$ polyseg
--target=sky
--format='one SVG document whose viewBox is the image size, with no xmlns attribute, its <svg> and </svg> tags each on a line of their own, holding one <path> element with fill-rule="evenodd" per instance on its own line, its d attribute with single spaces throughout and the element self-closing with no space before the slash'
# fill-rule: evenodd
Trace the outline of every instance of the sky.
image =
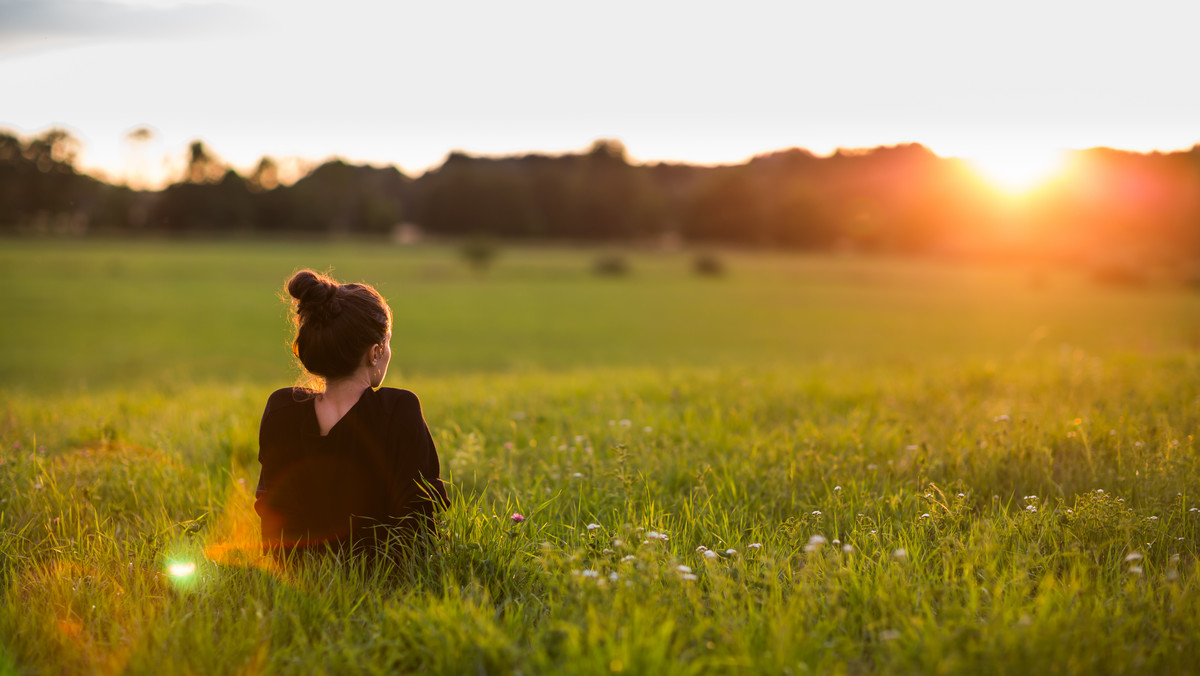
<svg viewBox="0 0 1200 676">
<path fill-rule="evenodd" d="M 0 0 L 0 127 L 25 136 L 64 126 L 82 141 L 80 165 L 113 179 L 152 184 L 179 176 L 188 142 L 202 139 L 220 158 L 245 172 L 267 154 L 297 170 L 334 156 L 380 165 L 393 164 L 413 176 L 436 166 L 453 150 L 487 155 L 580 151 L 599 138 L 620 138 L 633 160 L 731 164 L 777 148 L 802 147 L 824 155 L 836 149 L 919 142 L 939 153 L 1012 168 L 1040 164 L 1062 149 L 1106 146 L 1140 151 L 1186 149 L 1200 142 L 1200 87 L 1194 86 L 1194 66 L 1200 63 L 1200 3 L 1190 0 L 1124 2 L 921 0 L 755 1 L 475 1 L 251 0 L 224 2 L 165 0 Z M 131 143 L 127 134 L 142 125 L 155 132 L 149 142 Z"/>
</svg>

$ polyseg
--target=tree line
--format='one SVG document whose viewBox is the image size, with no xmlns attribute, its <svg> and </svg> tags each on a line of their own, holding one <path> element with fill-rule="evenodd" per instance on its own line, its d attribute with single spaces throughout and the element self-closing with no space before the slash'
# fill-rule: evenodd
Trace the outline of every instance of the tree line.
<svg viewBox="0 0 1200 676">
<path fill-rule="evenodd" d="M 452 152 L 442 165 L 413 179 L 393 167 L 356 166 L 336 159 L 320 165 L 290 185 L 279 184 L 276 162 L 266 157 L 245 177 L 223 163 L 200 141 L 192 142 L 183 176 L 160 191 L 138 191 L 89 177 L 75 167 L 78 144 L 68 133 L 54 130 L 27 140 L 0 133 L 0 232 L 104 232 L 177 234 L 239 232 L 386 235 L 405 223 L 431 236 L 466 236 L 606 242 L 667 241 L 799 249 L 954 253 L 966 255 L 1096 259 L 1115 256 L 1176 261 L 1200 260 L 1200 144 L 1188 151 L 1145 154 L 1099 148 L 1074 152 L 1066 172 L 1025 196 L 1011 197 L 988 184 L 960 160 L 939 157 L 918 143 L 839 152 L 824 158 L 796 148 L 761 155 L 741 164 L 711 167 L 672 163 L 631 163 L 620 141 L 599 140 L 583 152 L 558 155 L 532 154 L 495 158 Z"/>
</svg>

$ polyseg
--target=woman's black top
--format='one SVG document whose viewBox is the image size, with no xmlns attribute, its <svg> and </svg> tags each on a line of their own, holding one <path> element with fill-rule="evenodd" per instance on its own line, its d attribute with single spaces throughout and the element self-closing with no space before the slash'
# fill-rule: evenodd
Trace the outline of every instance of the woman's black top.
<svg viewBox="0 0 1200 676">
<path fill-rule="evenodd" d="M 449 502 L 440 477 L 438 456 L 415 393 L 395 388 L 368 389 L 326 435 L 321 436 L 312 392 L 298 388 L 286 388 L 275 391 L 269 398 L 261 422 L 259 442 L 260 477 L 254 506 L 261 519 L 263 544 L 270 550 L 289 550 L 299 547 L 332 545 L 335 549 L 378 549 L 388 541 L 402 541 L 416 532 L 431 532 L 434 509 Z"/>
</svg>

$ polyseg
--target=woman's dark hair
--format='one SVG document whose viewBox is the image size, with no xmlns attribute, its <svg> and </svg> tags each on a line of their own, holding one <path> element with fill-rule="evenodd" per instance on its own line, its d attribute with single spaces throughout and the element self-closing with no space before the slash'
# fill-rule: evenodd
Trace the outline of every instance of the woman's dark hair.
<svg viewBox="0 0 1200 676">
<path fill-rule="evenodd" d="M 292 345 L 294 354 L 309 373 L 328 380 L 346 377 L 357 368 L 369 347 L 384 341 L 391 322 L 391 312 L 384 298 L 371 286 L 357 283 L 341 284 L 329 277 L 306 269 L 295 273 L 287 282 L 286 290 L 295 301 L 296 335 Z"/>
</svg>

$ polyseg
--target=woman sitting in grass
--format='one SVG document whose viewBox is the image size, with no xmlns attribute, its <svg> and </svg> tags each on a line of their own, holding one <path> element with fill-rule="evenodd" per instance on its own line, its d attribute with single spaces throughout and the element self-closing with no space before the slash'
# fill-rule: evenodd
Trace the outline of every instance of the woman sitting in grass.
<svg viewBox="0 0 1200 676">
<path fill-rule="evenodd" d="M 434 508 L 449 502 L 439 474 L 439 459 L 417 398 L 411 391 L 380 387 L 390 362 L 391 312 L 381 295 L 367 284 L 340 284 L 326 276 L 305 269 L 293 275 L 285 288 L 294 299 L 296 332 L 292 350 L 318 385 L 313 388 L 294 387 L 277 390 L 269 397 L 261 422 L 259 459 L 261 466 L 255 509 L 261 517 L 263 545 L 275 555 L 306 549 L 379 552 L 410 541 L 416 533 L 432 533 Z"/>
</svg>

